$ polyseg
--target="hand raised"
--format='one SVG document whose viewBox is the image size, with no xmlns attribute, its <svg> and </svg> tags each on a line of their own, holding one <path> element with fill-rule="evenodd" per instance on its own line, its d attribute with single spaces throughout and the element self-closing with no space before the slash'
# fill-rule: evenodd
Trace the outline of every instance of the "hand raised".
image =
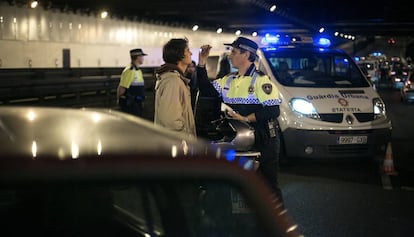
<svg viewBox="0 0 414 237">
<path fill-rule="evenodd" d="M 203 45 L 200 47 L 199 56 L 199 60 L 204 61 L 206 60 L 209 55 L 210 51 L 210 49 L 213 47 L 209 45 Z"/>
</svg>

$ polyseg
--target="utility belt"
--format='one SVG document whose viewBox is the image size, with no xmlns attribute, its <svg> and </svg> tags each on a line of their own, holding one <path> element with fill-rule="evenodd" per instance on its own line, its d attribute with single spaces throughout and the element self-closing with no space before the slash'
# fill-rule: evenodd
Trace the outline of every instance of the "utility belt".
<svg viewBox="0 0 414 237">
<path fill-rule="evenodd" d="M 259 125 L 255 126 L 255 130 L 256 142 L 262 143 L 264 141 L 268 140 L 269 138 L 273 138 L 278 136 L 278 123 L 277 119 L 272 119 L 270 120 L 269 120 L 264 124 Z"/>
<path fill-rule="evenodd" d="M 128 107 L 133 105 L 133 103 L 137 103 L 141 102 L 146 99 L 145 98 L 144 96 L 140 96 L 129 94 L 131 93 L 127 93 L 121 96 L 120 95 L 120 100 L 125 102 L 123 103 Z"/>
<path fill-rule="evenodd" d="M 278 123 L 277 119 L 270 119 L 267 123 L 267 128 L 269 137 L 272 138 L 277 136 L 278 128 Z"/>
<path fill-rule="evenodd" d="M 124 95 L 120 96 L 120 99 L 129 100 L 135 100 L 140 101 L 145 100 L 145 97 L 141 96 L 129 95 Z"/>
</svg>

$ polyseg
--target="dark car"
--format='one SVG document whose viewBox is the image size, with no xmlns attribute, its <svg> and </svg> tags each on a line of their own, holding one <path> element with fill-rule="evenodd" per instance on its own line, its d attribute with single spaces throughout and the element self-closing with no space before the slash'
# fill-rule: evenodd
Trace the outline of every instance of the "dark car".
<svg viewBox="0 0 414 237">
<path fill-rule="evenodd" d="M 412 73 L 410 73 L 410 75 L 408 79 L 406 80 L 404 84 L 400 90 L 401 94 L 401 101 L 404 102 L 410 102 L 414 101 L 414 74 Z"/>
<path fill-rule="evenodd" d="M 0 234 L 6 236 L 196 236 L 300 236 L 295 224 L 290 219 L 283 206 L 254 171 L 251 162 L 245 158 L 232 156 L 201 140 L 190 139 L 164 130 L 147 121 L 115 111 L 103 110 L 12 107 L 2 106 L 0 111 L 0 213 L 2 226 Z"/>
<path fill-rule="evenodd" d="M 389 72 L 389 77 L 392 84 L 392 88 L 400 90 L 404 85 L 409 75 L 409 71 L 407 70 L 405 65 L 404 65 L 400 62 L 392 62 Z"/>
</svg>

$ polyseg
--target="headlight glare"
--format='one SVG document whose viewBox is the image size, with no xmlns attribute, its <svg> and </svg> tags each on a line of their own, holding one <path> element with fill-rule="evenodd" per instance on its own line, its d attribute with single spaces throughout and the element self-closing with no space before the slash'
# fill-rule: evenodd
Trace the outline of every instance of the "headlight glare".
<svg viewBox="0 0 414 237">
<path fill-rule="evenodd" d="M 315 119 L 319 119 L 319 116 L 316 110 L 313 105 L 313 104 L 306 100 L 299 98 L 294 98 L 290 101 L 290 105 L 293 111 L 298 113 L 304 116 Z"/>
<path fill-rule="evenodd" d="M 379 98 L 374 98 L 373 101 L 373 105 L 374 115 L 376 119 L 379 118 L 384 117 L 386 113 L 385 105 L 383 101 Z"/>
</svg>

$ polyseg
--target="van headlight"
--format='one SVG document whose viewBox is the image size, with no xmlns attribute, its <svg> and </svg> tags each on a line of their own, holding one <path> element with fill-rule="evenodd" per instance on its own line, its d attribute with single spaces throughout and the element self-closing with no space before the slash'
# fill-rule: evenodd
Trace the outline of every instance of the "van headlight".
<svg viewBox="0 0 414 237">
<path fill-rule="evenodd" d="M 379 98 L 374 98 L 373 100 L 373 104 L 374 118 L 376 119 L 381 118 L 386 116 L 386 114 L 385 103 Z"/>
<path fill-rule="evenodd" d="M 290 100 L 290 106 L 293 111 L 300 114 L 301 115 L 310 118 L 320 120 L 320 117 L 312 103 L 304 99 L 298 98 L 294 98 Z"/>
</svg>

